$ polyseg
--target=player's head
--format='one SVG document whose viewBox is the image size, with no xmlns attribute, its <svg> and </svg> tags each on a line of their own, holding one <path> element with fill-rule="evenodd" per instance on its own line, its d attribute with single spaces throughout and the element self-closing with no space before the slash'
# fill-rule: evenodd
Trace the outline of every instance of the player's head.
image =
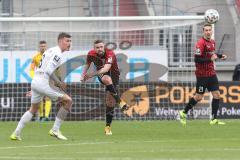
<svg viewBox="0 0 240 160">
<path fill-rule="evenodd" d="M 105 53 L 105 45 L 103 41 L 101 40 L 95 40 L 94 43 L 94 49 L 98 55 L 99 56 L 103 56 Z"/>
<path fill-rule="evenodd" d="M 47 47 L 47 42 L 43 40 L 42 40 L 40 41 L 39 42 L 39 49 L 40 53 L 44 53 L 46 51 Z"/>
<path fill-rule="evenodd" d="M 71 44 L 71 35 L 67 33 L 63 32 L 59 34 L 58 37 L 58 44 L 60 48 L 60 49 L 63 51 L 61 52 L 66 51 L 70 50 Z"/>
<path fill-rule="evenodd" d="M 208 23 L 206 23 L 205 25 L 204 23 L 203 30 L 203 34 L 204 38 L 209 40 L 210 38 L 211 40 L 212 34 L 212 25 Z"/>
</svg>

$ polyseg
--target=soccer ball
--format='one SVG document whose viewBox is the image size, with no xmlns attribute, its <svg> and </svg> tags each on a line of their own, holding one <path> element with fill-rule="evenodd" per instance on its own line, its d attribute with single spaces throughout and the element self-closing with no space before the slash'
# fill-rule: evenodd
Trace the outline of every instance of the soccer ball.
<svg viewBox="0 0 240 160">
<path fill-rule="evenodd" d="M 217 23 L 215 22 L 219 21 L 219 14 L 217 10 L 211 9 L 207 9 L 209 10 L 205 11 L 205 13 L 204 17 L 206 22 L 212 24 Z"/>
</svg>

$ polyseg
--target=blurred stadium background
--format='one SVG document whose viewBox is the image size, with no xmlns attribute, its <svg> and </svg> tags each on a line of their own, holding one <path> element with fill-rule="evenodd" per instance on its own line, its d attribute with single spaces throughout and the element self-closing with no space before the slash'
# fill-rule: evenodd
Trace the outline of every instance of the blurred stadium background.
<svg viewBox="0 0 240 160">
<path fill-rule="evenodd" d="M 197 1 L 187 0 L 182 0 L 180 4 L 178 0 L 81 0 L 77 1 L 71 0 L 44 0 L 40 1 L 30 0 L 0 0 L 0 6 L 0 52 L 0 96 L 1 100 L 0 111 L 0 117 L 1 121 L 18 120 L 30 105 L 30 99 L 24 95 L 30 88 L 29 66 L 33 55 L 37 50 L 39 40 L 46 40 L 49 47 L 55 46 L 58 33 L 62 31 L 71 33 L 73 37 L 73 51 L 69 53 L 68 58 L 78 55 L 85 55 L 92 46 L 92 42 L 96 39 L 103 39 L 111 47 L 116 47 L 115 51 L 118 56 L 119 65 L 122 74 L 120 86 L 120 93 L 132 107 L 125 116 L 117 110 L 114 119 L 176 119 L 178 110 L 182 108 L 194 92 L 195 78 L 194 73 L 193 52 L 194 44 L 201 35 L 201 27 L 204 19 L 182 20 L 122 21 L 80 21 L 70 20 L 70 17 L 105 17 L 128 16 L 189 16 L 202 17 L 206 10 L 212 8 L 218 10 L 221 19 L 214 27 L 214 37 L 217 43 L 217 51 L 228 54 L 228 60 L 216 63 L 220 85 L 222 101 L 220 111 L 220 118 L 238 118 L 240 114 L 239 106 L 240 98 L 238 94 L 240 90 L 237 82 L 232 82 L 233 69 L 240 60 L 239 52 L 240 48 L 238 44 L 240 40 L 240 0 L 201 0 Z M 82 68 L 77 68 L 64 80 L 69 83 L 68 92 L 74 97 L 74 105 L 69 120 L 103 120 L 105 111 L 104 102 L 104 89 L 96 80 L 82 84 L 78 82 Z M 192 118 L 208 118 L 210 111 L 209 95 L 206 94 L 205 99 L 191 112 Z M 46 17 L 63 17 L 64 21 L 45 21 Z M 5 21 L 4 18 L 14 18 L 12 17 L 23 18 L 23 21 Z M 54 119 L 55 109 L 54 106 L 50 118 Z M 39 21 L 32 21 L 29 19 L 38 17 Z M 84 63 L 84 59 L 80 59 L 81 63 Z"/>
</svg>

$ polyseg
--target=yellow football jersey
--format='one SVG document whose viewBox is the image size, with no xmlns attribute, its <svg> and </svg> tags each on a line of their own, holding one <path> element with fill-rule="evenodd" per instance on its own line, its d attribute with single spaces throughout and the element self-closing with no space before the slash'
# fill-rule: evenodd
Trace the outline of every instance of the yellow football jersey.
<svg viewBox="0 0 240 160">
<path fill-rule="evenodd" d="M 33 58 L 33 60 L 32 60 L 35 65 L 35 67 L 38 67 L 40 62 L 42 58 L 42 53 L 38 52 L 37 53 Z"/>
<path fill-rule="evenodd" d="M 37 52 L 33 58 L 32 61 L 30 68 L 30 77 L 33 78 L 34 74 L 35 68 L 38 67 L 42 58 L 42 53 L 38 52 Z"/>
</svg>

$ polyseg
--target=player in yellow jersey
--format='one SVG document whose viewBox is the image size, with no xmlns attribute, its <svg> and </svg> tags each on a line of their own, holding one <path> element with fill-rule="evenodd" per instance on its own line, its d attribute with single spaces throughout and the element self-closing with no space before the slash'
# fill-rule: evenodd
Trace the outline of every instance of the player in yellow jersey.
<svg viewBox="0 0 240 160">
<path fill-rule="evenodd" d="M 30 68 L 30 74 L 31 78 L 33 78 L 35 69 L 38 67 L 40 62 L 42 58 L 42 54 L 46 51 L 47 47 L 47 45 L 46 41 L 40 41 L 39 44 L 39 50 L 34 56 L 32 60 L 32 62 Z M 47 121 L 49 120 L 49 116 L 51 109 L 52 102 L 51 101 L 48 97 L 46 97 L 44 98 L 45 102 L 45 107 L 42 105 L 44 105 L 43 102 L 40 104 L 39 111 L 39 115 L 40 121 Z M 44 111 L 45 108 L 45 113 Z"/>
</svg>

